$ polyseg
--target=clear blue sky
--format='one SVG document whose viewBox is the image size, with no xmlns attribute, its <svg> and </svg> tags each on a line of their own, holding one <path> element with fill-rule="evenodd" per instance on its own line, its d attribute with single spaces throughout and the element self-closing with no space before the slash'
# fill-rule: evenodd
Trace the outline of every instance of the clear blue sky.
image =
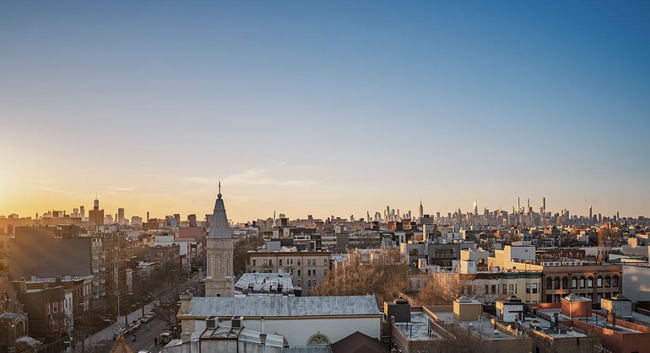
<svg viewBox="0 0 650 353">
<path fill-rule="evenodd" d="M 545 195 L 550 211 L 570 210 L 574 214 L 586 214 L 589 206 L 606 215 L 650 215 L 650 1 L 521 1 L 431 2 L 357 1 L 323 2 L 255 1 L 237 2 L 117 1 L 113 2 L 1 2 L 0 6 L 0 156 L 4 162 L 0 174 L 0 215 L 15 212 L 27 215 L 52 209 L 90 208 L 96 192 L 109 214 L 124 206 L 127 215 L 211 213 L 218 180 L 222 180 L 229 217 L 239 221 L 272 216 L 273 209 L 292 218 L 364 215 L 390 207 L 415 212 L 421 197 L 427 213 L 470 210 L 475 198 L 481 207 L 510 209 L 519 195 L 537 209 Z"/>
</svg>

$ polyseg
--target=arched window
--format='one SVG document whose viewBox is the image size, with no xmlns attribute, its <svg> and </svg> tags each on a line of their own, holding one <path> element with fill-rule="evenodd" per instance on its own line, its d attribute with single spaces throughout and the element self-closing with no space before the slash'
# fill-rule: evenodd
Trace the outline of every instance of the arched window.
<svg viewBox="0 0 650 353">
<path fill-rule="evenodd" d="M 559 277 L 556 277 L 554 281 L 554 289 L 560 289 L 560 285 L 561 281 Z"/>
<path fill-rule="evenodd" d="M 579 283 L 580 281 L 580 288 L 585 288 L 585 277 L 581 277 Z"/>
<path fill-rule="evenodd" d="M 612 282 L 612 287 L 618 287 L 619 285 L 618 280 L 619 282 L 619 277 L 615 275 L 614 277 L 613 275 Z"/>
<path fill-rule="evenodd" d="M 549 277 L 547 277 L 546 282 L 546 289 L 552 289 L 552 279 Z"/>
<path fill-rule="evenodd" d="M 577 287 L 578 289 L 578 281 L 577 277 L 573 276 L 575 277 L 572 277 L 572 288 L 576 289 Z"/>
<path fill-rule="evenodd" d="M 328 337 L 318 331 L 319 332 L 311 336 L 308 340 L 307 346 L 308 345 L 330 345 L 330 341 Z"/>
<path fill-rule="evenodd" d="M 597 277 L 596 285 L 598 288 L 602 288 L 603 286 L 603 278 L 600 276 Z"/>
<path fill-rule="evenodd" d="M 563 289 L 567 289 L 569 288 L 568 281 L 568 277 L 563 277 L 562 282 L 562 287 Z"/>
<path fill-rule="evenodd" d="M 611 280 L 610 276 L 606 276 L 605 278 L 604 285 L 605 287 L 609 288 L 611 285 Z"/>
<path fill-rule="evenodd" d="M 593 277 L 589 276 L 587 282 L 588 288 L 593 288 Z"/>
</svg>

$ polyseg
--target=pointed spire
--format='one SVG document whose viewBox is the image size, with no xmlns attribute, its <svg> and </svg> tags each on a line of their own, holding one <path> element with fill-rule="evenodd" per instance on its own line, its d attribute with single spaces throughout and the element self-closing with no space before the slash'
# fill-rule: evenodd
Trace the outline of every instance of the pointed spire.
<svg viewBox="0 0 650 353">
<path fill-rule="evenodd" d="M 226 215 L 225 207 L 220 190 L 220 181 L 219 184 L 219 193 L 215 205 L 214 210 L 210 224 L 211 227 L 208 234 L 208 238 L 231 238 L 229 227 L 228 219 Z"/>
</svg>

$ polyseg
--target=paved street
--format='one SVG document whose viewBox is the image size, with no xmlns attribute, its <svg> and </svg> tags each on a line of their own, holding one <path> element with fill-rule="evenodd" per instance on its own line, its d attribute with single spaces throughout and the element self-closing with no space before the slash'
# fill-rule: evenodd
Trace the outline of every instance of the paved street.
<svg viewBox="0 0 650 353">
<path fill-rule="evenodd" d="M 161 345 L 154 346 L 154 337 L 156 337 L 161 333 L 166 331 L 165 324 L 156 319 L 148 323 L 143 323 L 140 329 L 135 332 L 136 336 L 136 341 L 132 342 L 132 336 L 125 337 L 128 344 L 136 353 L 141 350 L 145 350 L 156 353 L 160 351 Z M 113 338 L 114 333 L 120 328 L 114 323 L 86 339 L 85 346 L 88 353 L 95 348 L 100 348 L 100 352 L 109 352 L 114 343 Z M 142 310 L 139 309 L 128 314 L 126 318 L 120 315 L 118 322 L 120 327 L 124 327 L 126 322 L 131 322 L 142 317 Z M 152 304 L 145 305 L 145 313 L 152 309 Z M 77 344 L 75 348 L 77 352 L 81 353 L 81 344 Z M 149 324 L 149 330 L 146 329 Z"/>
</svg>

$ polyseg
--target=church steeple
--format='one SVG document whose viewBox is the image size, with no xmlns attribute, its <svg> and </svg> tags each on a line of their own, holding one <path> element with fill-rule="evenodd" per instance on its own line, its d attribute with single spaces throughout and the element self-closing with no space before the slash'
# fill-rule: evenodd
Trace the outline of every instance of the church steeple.
<svg viewBox="0 0 650 353">
<path fill-rule="evenodd" d="M 207 238 L 207 275 L 205 280 L 206 292 L 206 296 L 218 296 L 233 297 L 233 246 L 230 232 L 228 219 L 226 215 L 225 207 L 221 192 L 221 186 L 219 181 L 219 189 L 211 221 L 211 226 Z"/>
<path fill-rule="evenodd" d="M 208 238 L 214 238 L 227 239 L 231 238 L 229 227 L 229 223 L 226 214 L 225 206 L 222 198 L 220 181 L 219 184 L 219 191 L 212 216 L 210 226 L 211 224 L 210 230 L 208 234 Z"/>
</svg>

